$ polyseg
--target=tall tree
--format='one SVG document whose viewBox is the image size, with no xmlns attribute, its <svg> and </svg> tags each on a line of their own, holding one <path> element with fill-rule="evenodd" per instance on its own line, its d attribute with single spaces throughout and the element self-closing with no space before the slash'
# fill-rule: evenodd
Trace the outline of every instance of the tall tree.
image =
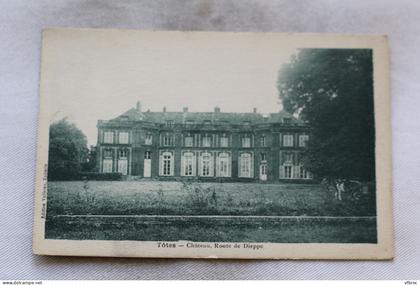
<svg viewBox="0 0 420 285">
<path fill-rule="evenodd" d="M 311 137 L 305 157 L 304 163 L 309 170 L 320 178 L 342 179 L 356 179 L 362 181 L 373 181 L 375 177 L 375 136 L 374 123 L 372 51 L 367 49 L 301 49 L 291 59 L 289 63 L 282 66 L 279 73 L 278 82 L 279 95 L 286 110 L 297 115 L 309 124 L 311 131 Z"/>
<path fill-rule="evenodd" d="M 86 136 L 74 124 L 70 123 L 65 119 L 63 119 L 50 125 L 49 134 L 49 149 L 48 172 L 48 180 L 68 180 L 77 179 L 78 175 L 82 168 L 82 164 L 86 162 L 88 152 Z"/>
</svg>

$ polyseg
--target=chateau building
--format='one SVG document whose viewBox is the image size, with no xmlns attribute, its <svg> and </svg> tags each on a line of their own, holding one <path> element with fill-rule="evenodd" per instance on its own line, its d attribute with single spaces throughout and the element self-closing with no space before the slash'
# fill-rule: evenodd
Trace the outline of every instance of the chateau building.
<svg viewBox="0 0 420 285">
<path fill-rule="evenodd" d="M 147 178 L 169 179 L 180 178 L 210 181 L 277 181 L 285 179 L 294 179 L 299 180 L 310 179 L 311 175 L 302 166 L 301 155 L 309 138 L 308 126 L 285 111 L 265 115 L 258 113 L 256 109 L 249 113 L 230 113 L 222 112 L 219 107 L 215 107 L 213 112 L 191 112 L 185 107 L 182 112 L 168 112 L 164 107 L 162 112 L 142 111 L 140 101 L 136 107 L 111 120 L 99 120 L 97 125 L 98 131 L 97 157 L 99 171 L 103 173 L 119 172 L 125 175 Z"/>
</svg>

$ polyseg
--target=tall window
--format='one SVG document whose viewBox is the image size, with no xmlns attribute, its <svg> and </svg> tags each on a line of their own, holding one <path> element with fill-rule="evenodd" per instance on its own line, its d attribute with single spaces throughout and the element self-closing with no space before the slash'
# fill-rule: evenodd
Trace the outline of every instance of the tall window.
<svg viewBox="0 0 420 285">
<path fill-rule="evenodd" d="M 127 132 L 119 132 L 119 144 L 128 144 L 129 142 L 129 133 Z"/>
<path fill-rule="evenodd" d="M 183 160 L 183 164 L 182 175 L 185 176 L 194 176 L 194 167 L 195 157 L 193 153 L 191 152 L 188 152 L 184 153 L 182 158 Z"/>
<path fill-rule="evenodd" d="M 229 153 L 220 153 L 218 159 L 218 171 L 217 176 L 220 177 L 229 177 L 231 176 L 230 172 L 230 157 Z"/>
<path fill-rule="evenodd" d="M 247 148 L 251 147 L 251 138 L 249 137 L 242 137 L 242 147 Z"/>
<path fill-rule="evenodd" d="M 220 147 L 228 147 L 228 137 L 224 135 L 224 137 L 223 135 L 220 139 Z"/>
<path fill-rule="evenodd" d="M 252 155 L 249 153 L 242 153 L 240 156 L 240 162 L 239 173 L 239 177 L 244 177 L 249 178 L 253 176 L 252 163 Z"/>
<path fill-rule="evenodd" d="M 123 175 L 127 175 L 128 173 L 128 163 L 127 159 L 128 155 L 128 150 L 126 149 L 122 149 L 118 151 L 118 172 L 122 173 Z"/>
<path fill-rule="evenodd" d="M 145 140 L 145 145 L 152 145 L 153 139 L 153 138 L 152 134 L 148 133 L 147 135 L 146 133 Z"/>
<path fill-rule="evenodd" d="M 292 147 L 293 145 L 293 135 L 284 135 L 283 138 L 283 146 L 286 147 Z"/>
<path fill-rule="evenodd" d="M 282 153 L 282 164 L 280 170 L 281 168 L 280 178 L 286 179 L 290 179 L 293 178 L 293 154 L 292 152 L 288 152 L 286 153 Z"/>
<path fill-rule="evenodd" d="M 205 147 L 211 147 L 211 137 L 207 135 L 203 137 L 202 142 L 202 146 Z"/>
<path fill-rule="evenodd" d="M 161 156 L 161 175 L 166 176 L 173 176 L 173 154 L 170 152 L 163 152 Z"/>
<path fill-rule="evenodd" d="M 299 135 L 299 147 L 306 147 L 307 145 L 307 141 L 309 140 L 309 136 L 305 134 L 301 135 Z"/>
<path fill-rule="evenodd" d="M 113 144 L 114 140 L 114 132 L 110 131 L 105 131 L 104 134 L 104 143 Z"/>
<path fill-rule="evenodd" d="M 193 145 L 193 137 L 191 136 L 187 136 L 184 138 L 185 142 L 184 140 L 184 145 L 187 147 L 192 147 Z"/>
<path fill-rule="evenodd" d="M 105 173 L 109 173 L 113 172 L 113 153 L 111 149 L 105 149 L 103 152 L 103 158 L 104 156 L 103 163 L 103 167 L 102 172 Z"/>
<path fill-rule="evenodd" d="M 105 158 L 103 161 L 103 173 L 112 173 L 112 168 L 113 162 L 112 158 Z"/>
<path fill-rule="evenodd" d="M 302 179 L 308 179 L 310 178 L 309 173 L 303 166 L 304 165 L 299 165 L 299 178 Z"/>
<path fill-rule="evenodd" d="M 210 153 L 203 153 L 201 156 L 201 176 L 212 176 L 212 167 L 211 160 L 212 158 Z"/>
<path fill-rule="evenodd" d="M 173 127 L 174 125 L 174 121 L 172 120 L 167 120 L 166 122 L 166 126 L 169 127 Z"/>
<path fill-rule="evenodd" d="M 163 136 L 162 141 L 163 146 L 172 146 L 173 142 L 173 136 L 171 134 L 167 134 Z"/>
<path fill-rule="evenodd" d="M 292 165 L 285 165 L 283 166 L 284 168 L 284 178 L 289 179 L 293 178 L 292 177 Z"/>
<path fill-rule="evenodd" d="M 260 146 L 262 147 L 266 147 L 266 139 L 265 135 L 262 135 L 260 139 Z"/>
</svg>

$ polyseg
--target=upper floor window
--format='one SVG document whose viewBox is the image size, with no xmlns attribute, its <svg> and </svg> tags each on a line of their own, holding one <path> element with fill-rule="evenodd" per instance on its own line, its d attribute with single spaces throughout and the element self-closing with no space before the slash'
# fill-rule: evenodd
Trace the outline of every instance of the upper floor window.
<svg viewBox="0 0 420 285">
<path fill-rule="evenodd" d="M 246 148 L 251 147 L 251 138 L 249 137 L 242 137 L 242 147 Z"/>
<path fill-rule="evenodd" d="M 173 144 L 173 136 L 169 134 L 165 135 L 164 135 L 162 139 L 162 145 L 165 146 L 172 146 Z"/>
<path fill-rule="evenodd" d="M 112 156 L 113 152 L 112 154 L 112 149 L 105 149 L 104 152 L 104 154 L 103 154 L 105 158 L 112 158 L 113 154 Z"/>
<path fill-rule="evenodd" d="M 192 147 L 193 145 L 193 137 L 191 136 L 186 136 L 184 140 L 184 145 L 187 147 Z"/>
<path fill-rule="evenodd" d="M 128 154 L 128 150 L 126 149 L 122 149 L 118 151 L 118 154 L 119 158 L 127 158 Z"/>
<path fill-rule="evenodd" d="M 187 120 L 185 123 L 185 125 L 190 126 L 194 124 L 194 121 L 190 120 Z"/>
<path fill-rule="evenodd" d="M 283 146 L 288 147 L 292 147 L 293 145 L 293 135 L 284 135 L 283 138 Z"/>
<path fill-rule="evenodd" d="M 267 159 L 266 153 L 261 153 L 261 161 L 266 161 Z"/>
<path fill-rule="evenodd" d="M 244 126 L 248 126 L 252 123 L 249 121 L 244 121 L 243 124 Z"/>
<path fill-rule="evenodd" d="M 290 119 L 292 118 L 283 118 L 283 123 L 286 124 L 290 124 L 292 120 Z"/>
<path fill-rule="evenodd" d="M 260 139 L 260 143 L 261 147 L 265 147 L 266 145 L 266 139 L 265 135 L 262 135 Z"/>
<path fill-rule="evenodd" d="M 209 120 L 204 120 L 204 124 L 206 125 L 210 125 L 211 123 L 211 121 Z"/>
<path fill-rule="evenodd" d="M 166 122 L 166 126 L 169 127 L 173 127 L 174 125 L 174 121 L 172 120 L 167 120 Z"/>
<path fill-rule="evenodd" d="M 105 131 L 104 134 L 104 143 L 107 143 L 112 144 L 114 141 L 114 132 L 110 131 Z"/>
<path fill-rule="evenodd" d="M 309 141 L 309 136 L 305 134 L 301 135 L 299 135 L 299 147 L 306 147 L 307 145 L 308 139 Z"/>
<path fill-rule="evenodd" d="M 283 164 L 292 164 L 293 162 L 293 153 L 285 153 L 284 155 L 284 159 Z"/>
<path fill-rule="evenodd" d="M 209 136 L 204 136 L 202 140 L 202 146 L 205 147 L 211 147 L 211 137 Z"/>
<path fill-rule="evenodd" d="M 220 139 L 220 147 L 228 147 L 228 137 L 226 136 L 222 136 Z"/>
<path fill-rule="evenodd" d="M 145 139 L 145 145 L 152 145 L 153 139 L 153 138 L 152 134 L 148 133 L 150 134 L 146 134 Z"/>
<path fill-rule="evenodd" d="M 151 159 L 151 151 L 146 151 L 144 154 L 144 159 Z"/>
<path fill-rule="evenodd" d="M 119 143 L 122 144 L 128 144 L 129 142 L 129 133 L 127 132 L 119 132 Z"/>
</svg>

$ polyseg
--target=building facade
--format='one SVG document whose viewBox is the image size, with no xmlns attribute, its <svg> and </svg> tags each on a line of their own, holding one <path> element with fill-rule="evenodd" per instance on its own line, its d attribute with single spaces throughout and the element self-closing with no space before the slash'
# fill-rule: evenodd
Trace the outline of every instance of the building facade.
<svg viewBox="0 0 420 285">
<path fill-rule="evenodd" d="M 256 181 L 305 180 L 311 179 L 311 175 L 302 166 L 301 155 L 309 139 L 308 126 L 285 111 L 265 115 L 258 113 L 255 108 L 251 113 L 231 113 L 221 112 L 217 106 L 213 112 L 189 112 L 187 107 L 181 112 L 167 112 L 165 107 L 162 112 L 142 111 L 140 103 L 135 107 L 114 119 L 106 121 L 100 119 L 97 125 L 98 131 L 97 158 L 99 173 L 119 172 L 128 176 L 137 176 L 143 178 L 172 179 L 176 178 L 193 179 L 207 181 Z"/>
</svg>

